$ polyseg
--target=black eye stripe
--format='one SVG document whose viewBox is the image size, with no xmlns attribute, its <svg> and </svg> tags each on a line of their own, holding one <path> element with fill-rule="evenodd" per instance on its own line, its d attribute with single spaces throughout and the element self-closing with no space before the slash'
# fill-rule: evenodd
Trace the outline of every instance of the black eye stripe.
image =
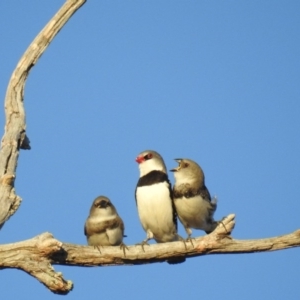
<svg viewBox="0 0 300 300">
<path fill-rule="evenodd" d="M 93 205 L 96 207 L 101 208 L 109 206 L 111 206 L 111 203 L 107 201 L 103 200 L 97 202 Z"/>
<path fill-rule="evenodd" d="M 144 159 L 147 160 L 151 159 L 153 157 L 152 153 L 148 153 L 148 154 L 144 156 Z"/>
</svg>

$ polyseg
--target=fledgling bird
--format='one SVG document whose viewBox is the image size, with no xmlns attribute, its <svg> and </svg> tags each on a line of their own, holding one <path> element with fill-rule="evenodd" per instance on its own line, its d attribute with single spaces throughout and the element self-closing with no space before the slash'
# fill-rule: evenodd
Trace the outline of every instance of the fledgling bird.
<svg viewBox="0 0 300 300">
<path fill-rule="evenodd" d="M 178 167 L 171 170 L 170 171 L 174 172 L 175 182 L 173 189 L 174 202 L 179 219 L 183 225 L 188 235 L 187 240 L 191 240 L 192 231 L 191 228 L 204 230 L 207 234 L 213 232 L 219 223 L 214 220 L 213 216 L 217 206 L 217 202 L 215 198 L 212 200 L 209 192 L 205 185 L 205 179 L 204 174 L 200 166 L 195 162 L 189 159 L 174 159 L 179 163 Z"/>
<path fill-rule="evenodd" d="M 94 201 L 91 207 L 89 215 L 85 223 L 84 230 L 84 234 L 86 235 L 88 244 L 89 245 L 99 248 L 101 246 L 118 246 L 122 249 L 125 257 L 125 250 L 126 246 L 123 242 L 124 232 L 124 224 L 122 220 L 118 214 L 116 209 L 110 200 L 110 199 L 104 196 L 98 196 Z"/>
<path fill-rule="evenodd" d="M 147 237 L 141 244 L 143 249 L 150 239 L 154 239 L 158 243 L 170 242 L 174 241 L 183 240 L 177 233 L 177 218 L 172 196 L 171 184 L 169 180 L 163 158 L 156 152 L 152 150 L 147 150 L 140 153 L 136 159 L 136 161 L 139 165 L 140 175 L 136 188 L 135 194 L 139 217 L 144 230 L 146 231 Z M 185 261 L 185 257 L 179 257 L 168 260 L 170 264 L 180 263 Z"/>
</svg>

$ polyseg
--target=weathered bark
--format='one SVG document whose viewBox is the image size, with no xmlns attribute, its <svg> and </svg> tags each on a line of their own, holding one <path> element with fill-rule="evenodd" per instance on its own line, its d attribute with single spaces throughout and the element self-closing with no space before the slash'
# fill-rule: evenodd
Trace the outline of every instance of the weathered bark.
<svg viewBox="0 0 300 300">
<path fill-rule="evenodd" d="M 54 293 L 65 294 L 72 289 L 73 283 L 64 279 L 61 273 L 55 272 L 52 266 L 54 264 L 76 266 L 95 266 L 132 265 L 165 262 L 171 258 L 192 257 L 213 254 L 248 253 L 278 250 L 300 246 L 300 229 L 293 233 L 278 237 L 256 240 L 233 240 L 230 235 L 235 223 L 234 215 L 224 218 L 214 232 L 206 236 L 197 238 L 190 242 L 178 242 L 158 244 L 147 246 L 142 250 L 141 246 L 128 246 L 125 257 L 122 249 L 118 247 L 101 247 L 97 249 L 87 246 L 69 244 L 58 241 L 49 233 L 44 233 L 29 240 L 0 246 L 0 269 L 13 268 L 22 270 L 36 278 Z M 0 152 L 0 229 L 5 222 L 18 208 L 21 202 L 21 198 L 15 194 L 14 183 L 16 172 L 17 161 L 20 149 L 30 149 L 29 140 L 26 135 L 25 111 L 23 105 L 24 90 L 25 82 L 30 70 L 40 57 L 58 32 L 76 11 L 84 4 L 87 0 L 68 0 L 35 39 L 24 54 L 13 73 L 8 86 L 5 102 L 6 124 Z"/>
<path fill-rule="evenodd" d="M 55 253 L 61 251 L 62 247 L 62 243 L 54 239 L 52 235 L 47 232 L 29 240 L 0 246 L 0 268 L 16 268 L 24 271 L 36 278 L 50 289 L 53 293 L 65 294 L 71 290 L 73 285 L 71 281 L 66 281 L 62 278 L 62 274 L 54 271 L 53 267 L 51 266 L 49 257 Z"/>
<path fill-rule="evenodd" d="M 2 140 L 0 154 L 0 228 L 18 208 L 21 202 L 21 198 L 15 194 L 14 183 L 16 176 L 16 168 L 20 149 L 30 149 L 29 140 L 26 135 L 25 113 L 23 103 L 25 82 L 30 70 L 36 63 L 55 36 L 76 11 L 87 1 L 85 0 L 67 0 L 65 3 L 34 40 L 21 58 L 17 66 L 12 75 L 7 89 L 5 101 L 5 111 L 6 117 L 5 132 Z"/>
<path fill-rule="evenodd" d="M 290 234 L 277 237 L 255 240 L 233 240 L 230 235 L 235 224 L 234 215 L 230 215 L 222 220 L 222 222 L 213 233 L 202 237 L 196 238 L 192 242 L 186 242 L 186 248 L 182 241 L 176 242 L 150 245 L 145 247 L 144 252 L 140 245 L 128 246 L 125 257 L 122 249 L 118 247 L 100 247 L 100 249 L 89 246 L 77 245 L 59 242 L 49 233 L 45 233 L 26 241 L 0 246 L 0 268 L 15 268 L 23 270 L 31 275 L 35 277 L 54 293 L 65 294 L 71 290 L 73 285 L 71 281 L 68 281 L 63 278 L 61 273 L 56 273 L 51 265 L 54 264 L 76 266 L 101 266 L 124 265 L 133 265 L 166 262 L 169 258 L 183 257 L 187 258 L 212 254 L 249 253 L 280 250 L 300 246 L 300 229 Z"/>
</svg>

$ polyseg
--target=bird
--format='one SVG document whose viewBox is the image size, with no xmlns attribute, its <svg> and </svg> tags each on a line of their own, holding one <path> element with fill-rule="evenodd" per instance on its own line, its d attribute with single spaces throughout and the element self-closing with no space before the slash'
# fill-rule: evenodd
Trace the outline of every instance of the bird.
<svg viewBox="0 0 300 300">
<path fill-rule="evenodd" d="M 144 245 L 147 244 L 150 239 L 154 239 L 157 243 L 174 242 L 172 241 L 184 240 L 177 234 L 177 218 L 172 196 L 172 191 L 171 184 L 168 178 L 167 171 L 164 161 L 160 154 L 152 150 L 147 150 L 142 152 L 137 156 L 136 161 L 139 164 L 140 176 L 136 186 L 135 195 L 139 218 L 143 228 L 146 233 L 146 239 L 140 243 L 144 251 Z M 169 259 L 169 264 L 183 262 L 185 258 L 180 257 L 175 259 Z"/>
<path fill-rule="evenodd" d="M 126 256 L 125 250 L 126 246 L 123 242 L 124 232 L 125 229 L 123 221 L 118 214 L 116 209 L 108 197 L 104 196 L 99 196 L 94 200 L 90 209 L 90 213 L 85 223 L 84 230 L 84 234 L 86 235 L 88 244 L 92 246 L 97 247 L 101 253 L 99 246 L 120 246 L 121 249 L 123 249 L 124 256 Z"/>
<path fill-rule="evenodd" d="M 174 172 L 175 182 L 173 189 L 174 202 L 178 217 L 180 221 L 183 225 L 188 236 L 187 240 L 191 241 L 192 230 L 191 228 L 204 230 L 208 234 L 214 230 L 220 222 L 215 221 L 213 217 L 217 207 L 217 200 L 215 197 L 212 201 L 209 191 L 205 185 L 205 177 L 202 169 L 194 160 L 184 158 L 186 159 L 174 159 L 179 163 L 179 166 L 169 171 Z"/>
</svg>

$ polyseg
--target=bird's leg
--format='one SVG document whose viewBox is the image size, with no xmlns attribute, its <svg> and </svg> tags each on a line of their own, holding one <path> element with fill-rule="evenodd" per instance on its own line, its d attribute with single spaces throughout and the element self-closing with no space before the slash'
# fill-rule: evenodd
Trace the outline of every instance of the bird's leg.
<svg viewBox="0 0 300 300">
<path fill-rule="evenodd" d="M 128 247 L 122 242 L 120 245 L 120 249 L 124 250 L 123 251 L 124 257 L 126 257 L 126 250 L 124 249 L 127 249 L 129 251 Z"/>
<path fill-rule="evenodd" d="M 189 236 L 188 234 L 188 238 L 187 236 L 186 241 L 191 243 L 194 249 L 193 239 L 190 234 Z"/>
<path fill-rule="evenodd" d="M 146 245 L 150 246 L 148 242 L 148 241 L 151 239 L 147 237 L 147 238 L 140 243 L 135 244 L 138 245 L 140 245 L 142 247 L 143 251 L 144 252 L 145 252 L 144 247 L 144 245 Z"/>
<path fill-rule="evenodd" d="M 99 245 L 94 245 L 94 249 L 98 249 L 99 253 L 102 254 L 101 250 L 100 249 L 101 246 L 100 245 L 98 246 Z"/>
<path fill-rule="evenodd" d="M 152 232 L 148 229 L 146 233 L 147 233 L 147 236 L 145 240 L 144 239 L 141 243 L 135 244 L 137 245 L 141 245 L 142 248 L 145 253 L 144 246 L 144 245 L 148 245 L 149 246 L 148 242 L 149 240 L 154 238 L 154 236 Z"/>
<path fill-rule="evenodd" d="M 144 252 L 145 252 L 144 245 L 146 245 L 150 246 L 148 243 L 149 240 L 153 239 L 153 233 L 149 230 L 147 230 L 147 236 L 145 240 L 144 239 L 141 243 L 135 244 L 137 245 L 141 245 Z"/>
<path fill-rule="evenodd" d="M 186 241 L 186 240 L 181 237 L 181 236 L 177 234 L 178 238 L 178 240 L 182 241 L 184 245 L 185 249 L 186 250 L 187 250 Z"/>
<path fill-rule="evenodd" d="M 186 239 L 186 241 L 191 243 L 194 249 L 193 238 L 191 237 L 192 233 L 192 230 L 190 228 L 186 227 L 185 228 L 186 232 L 188 236 Z"/>
</svg>

